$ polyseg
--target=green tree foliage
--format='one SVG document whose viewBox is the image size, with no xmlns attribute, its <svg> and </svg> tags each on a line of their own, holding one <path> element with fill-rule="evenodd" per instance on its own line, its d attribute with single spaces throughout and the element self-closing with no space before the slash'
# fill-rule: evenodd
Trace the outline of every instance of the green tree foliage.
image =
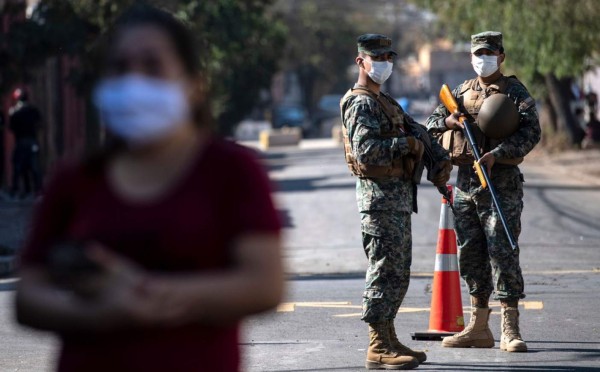
<svg viewBox="0 0 600 372">
<path fill-rule="evenodd" d="M 285 43 L 285 26 L 270 13 L 271 0 L 250 0 L 240 1 L 234 0 L 202 1 L 190 1 L 177 13 L 192 26 L 202 50 L 206 52 L 201 58 L 208 75 L 215 110 L 219 115 L 219 119 L 223 132 L 227 133 L 256 105 L 260 90 L 270 88 L 271 78 L 278 69 L 278 64 L 281 57 L 281 50 Z"/>
<path fill-rule="evenodd" d="M 343 94 L 356 79 L 357 68 L 353 67 L 356 54 L 356 37 L 364 33 L 381 33 L 390 36 L 393 40 L 395 49 L 403 59 L 410 54 L 414 55 L 418 46 L 426 40 L 426 23 L 422 18 L 423 12 L 405 0 L 373 0 L 368 2 L 360 0 L 278 0 L 274 7 L 287 27 L 288 35 L 286 46 L 282 53 L 283 60 L 282 71 L 294 72 L 298 75 L 303 95 L 303 103 L 313 114 L 317 102 L 323 94 L 334 93 Z M 393 74 L 391 79 L 397 78 Z"/>
<path fill-rule="evenodd" d="M 509 70 L 515 72 L 545 104 L 543 108 L 552 122 L 549 127 L 567 133 L 572 144 L 578 144 L 582 134 L 569 108 L 569 84 L 572 78 L 579 76 L 588 68 L 590 61 L 598 57 L 600 43 L 600 2 L 593 0 L 529 0 L 525 2 L 520 0 L 458 0 L 449 2 L 444 0 L 414 0 L 415 3 L 434 12 L 438 17 L 440 32 L 458 41 L 468 41 L 471 34 L 485 30 L 495 30 L 503 32 L 505 49 L 507 55 L 506 64 Z"/>
<path fill-rule="evenodd" d="M 236 124 L 253 108 L 261 89 L 269 88 L 271 77 L 277 69 L 280 47 L 285 41 L 285 30 L 281 22 L 277 21 L 269 11 L 272 0 L 217 0 L 213 1 L 187 0 L 170 1 L 162 0 L 148 0 L 147 3 L 166 9 L 188 24 L 196 37 L 201 60 L 209 87 L 209 92 L 215 115 L 219 123 L 219 131 L 228 135 Z M 77 56 L 81 67 L 71 73 L 71 82 L 83 92 L 88 94 L 98 76 L 100 57 L 99 42 L 119 15 L 136 1 L 132 0 L 42 0 L 31 19 L 15 24 L 4 38 L 4 55 L 11 57 L 2 66 L 2 76 L 13 76 L 0 82 L 2 88 L 7 89 L 17 80 L 27 81 L 27 71 L 51 56 L 64 55 Z"/>
<path fill-rule="evenodd" d="M 282 54 L 285 70 L 297 73 L 303 93 L 303 102 L 312 113 L 319 97 L 333 90 L 341 91 L 347 89 L 348 83 L 346 76 L 347 67 L 353 60 L 356 54 L 355 41 L 359 31 L 355 24 L 351 22 L 345 9 L 344 1 L 334 0 L 330 1 L 283 0 L 278 2 L 276 8 L 288 29 L 289 37 Z"/>
</svg>

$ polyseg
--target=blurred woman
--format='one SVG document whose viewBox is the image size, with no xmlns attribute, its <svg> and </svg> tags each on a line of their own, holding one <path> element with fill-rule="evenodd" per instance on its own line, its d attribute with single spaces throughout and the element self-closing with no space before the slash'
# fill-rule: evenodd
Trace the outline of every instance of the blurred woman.
<svg viewBox="0 0 600 372">
<path fill-rule="evenodd" d="M 105 74 L 93 95 L 106 128 L 121 144 L 86 162 L 64 166 L 56 172 L 35 215 L 31 232 L 21 257 L 21 277 L 16 298 L 18 321 L 26 325 L 58 333 L 63 341 L 58 365 L 58 371 L 234 371 L 239 370 L 238 322 L 244 316 L 274 308 L 281 298 L 283 285 L 280 252 L 280 224 L 270 196 L 269 183 L 265 173 L 249 151 L 213 136 L 202 90 L 198 61 L 189 32 L 168 13 L 146 6 L 136 6 L 124 15 L 117 24 L 109 48 Z"/>
</svg>

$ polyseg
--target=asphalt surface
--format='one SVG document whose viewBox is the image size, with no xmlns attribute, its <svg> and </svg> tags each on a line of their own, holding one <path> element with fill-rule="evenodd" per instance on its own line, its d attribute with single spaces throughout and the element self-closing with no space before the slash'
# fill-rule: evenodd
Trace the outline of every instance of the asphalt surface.
<svg viewBox="0 0 600 372">
<path fill-rule="evenodd" d="M 410 288 L 396 321 L 399 336 L 406 345 L 427 350 L 429 360 L 417 369 L 423 370 L 470 371 L 600 371 L 600 300 L 598 294 L 600 282 L 600 185 L 581 181 L 548 162 L 526 162 L 522 168 L 525 175 L 525 208 L 522 219 L 523 229 L 520 242 L 527 297 L 521 304 L 522 333 L 530 349 L 528 353 L 507 353 L 499 350 L 499 305 L 494 302 L 490 325 L 497 342 L 493 349 L 444 349 L 439 342 L 410 340 L 410 332 L 428 330 L 431 288 L 441 200 L 434 188 L 424 182 L 419 192 L 419 213 L 413 216 L 413 272 Z M 361 246 L 359 221 L 355 199 L 355 184 L 344 163 L 341 148 L 326 139 L 303 142 L 299 148 L 280 148 L 264 152 L 263 157 L 278 190 L 274 195 L 285 224 L 285 255 L 288 285 L 286 298 L 277 310 L 247 320 L 243 326 L 242 345 L 244 371 L 363 371 L 368 338 L 366 325 L 360 319 L 360 304 L 366 260 Z M 57 343 L 53 336 L 20 328 L 14 324 L 12 309 L 14 279 L 0 279 L 0 371 L 52 371 Z M 15 247 L 22 241 L 29 215 L 29 206 L 0 202 L 0 245 Z M 462 285 L 462 304 L 467 305 L 467 293 Z"/>
<path fill-rule="evenodd" d="M 529 353 L 508 353 L 499 350 L 500 321 L 499 304 L 494 302 L 490 325 L 497 342 L 493 349 L 443 349 L 438 341 L 412 341 L 409 333 L 428 329 L 432 279 L 441 200 L 436 190 L 425 181 L 419 191 L 419 213 L 413 216 L 413 257 L 411 286 L 395 323 L 399 336 L 408 346 L 428 350 L 428 361 L 417 369 L 423 370 L 470 371 L 585 371 L 600 370 L 600 323 L 598 289 L 600 282 L 600 184 L 582 181 L 548 161 L 525 162 L 522 168 L 525 178 L 525 209 L 522 217 L 523 231 L 520 240 L 522 267 L 524 271 L 527 297 L 520 305 L 522 333 L 529 346 Z M 343 160 L 342 149 L 322 140 L 299 148 L 271 149 L 264 156 L 279 190 L 275 196 L 287 223 L 285 232 L 287 270 L 290 276 L 287 298 L 277 311 L 247 321 L 244 331 L 245 370 L 250 371 L 363 371 L 368 340 L 366 325 L 360 319 L 360 300 L 363 288 L 366 260 L 361 247 L 359 221 L 355 200 L 355 181 L 349 174 Z M 462 304 L 468 305 L 468 294 L 462 284 Z M 464 307 L 466 321 L 469 309 Z"/>
<path fill-rule="evenodd" d="M 507 353 L 499 349 L 500 319 L 499 303 L 492 303 L 493 312 L 490 319 L 490 325 L 497 344 L 493 349 L 443 349 L 439 341 L 411 341 L 410 332 L 427 330 L 429 320 L 430 278 L 412 278 L 408 294 L 395 322 L 399 338 L 408 346 L 426 351 L 429 359 L 418 370 L 462 371 L 597 371 L 600 367 L 600 319 L 597 308 L 597 301 L 588 297 L 597 291 L 598 279 L 590 275 L 526 275 L 528 297 L 523 301 L 529 308 L 521 308 L 522 335 L 528 343 L 529 353 Z M 247 371 L 365 371 L 364 363 L 368 341 L 366 325 L 360 320 L 360 297 L 363 280 L 356 278 L 339 279 L 295 280 L 290 282 L 288 302 L 294 302 L 296 306 L 280 305 L 280 311 L 249 320 L 245 329 L 245 362 Z M 463 290 L 463 304 L 467 297 Z"/>
</svg>

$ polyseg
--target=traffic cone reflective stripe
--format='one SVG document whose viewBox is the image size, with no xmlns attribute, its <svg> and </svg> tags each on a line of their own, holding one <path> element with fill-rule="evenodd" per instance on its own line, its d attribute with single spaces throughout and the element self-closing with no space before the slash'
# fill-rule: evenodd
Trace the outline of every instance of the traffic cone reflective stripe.
<svg viewBox="0 0 600 372">
<path fill-rule="evenodd" d="M 464 321 L 458 268 L 456 235 L 454 229 L 454 216 L 450 208 L 449 202 L 442 198 L 442 202 L 435 262 L 429 328 L 428 332 L 419 332 L 412 334 L 413 339 L 440 339 L 444 336 L 450 335 L 464 330 Z M 452 185 L 446 185 L 452 196 Z"/>
<path fill-rule="evenodd" d="M 446 199 L 442 197 L 442 202 L 439 225 L 438 240 L 436 250 L 436 259 L 434 272 L 440 272 L 453 271 L 458 272 L 457 250 L 456 239 L 454 228 L 454 216 Z M 452 196 L 452 186 L 447 186 L 450 191 L 450 195 Z M 452 199 L 449 203 L 453 203 Z"/>
<path fill-rule="evenodd" d="M 454 272 L 458 271 L 458 265 L 456 257 L 456 254 L 436 254 L 435 272 Z"/>
</svg>

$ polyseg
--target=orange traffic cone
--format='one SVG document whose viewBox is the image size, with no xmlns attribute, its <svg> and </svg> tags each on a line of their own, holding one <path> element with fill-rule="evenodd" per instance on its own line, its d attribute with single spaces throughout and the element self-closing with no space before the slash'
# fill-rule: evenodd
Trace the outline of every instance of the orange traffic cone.
<svg viewBox="0 0 600 372">
<path fill-rule="evenodd" d="M 460 285 L 460 279 L 458 269 L 456 236 L 454 229 L 454 216 L 449 207 L 453 201 L 453 189 L 451 185 L 447 185 L 452 200 L 448 201 L 442 197 L 442 203 L 434 275 L 429 327 L 428 332 L 416 332 L 411 334 L 412 338 L 418 340 L 440 340 L 446 336 L 450 336 L 463 330 L 464 324 Z"/>
</svg>

